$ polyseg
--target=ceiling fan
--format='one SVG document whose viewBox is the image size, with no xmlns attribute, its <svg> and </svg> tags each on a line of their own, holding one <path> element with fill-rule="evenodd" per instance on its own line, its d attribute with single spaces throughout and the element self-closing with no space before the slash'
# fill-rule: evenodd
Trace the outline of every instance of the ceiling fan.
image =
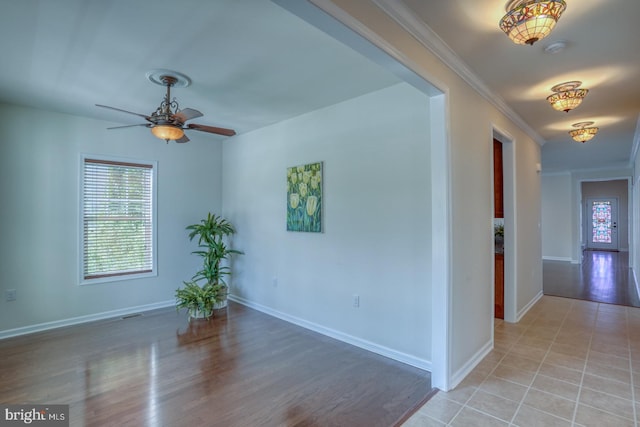
<svg viewBox="0 0 640 427">
<path fill-rule="evenodd" d="M 155 70 L 147 73 L 147 78 L 152 82 L 166 87 L 166 93 L 163 100 L 157 109 L 149 115 L 136 113 L 113 107 L 97 104 L 96 106 L 135 115 L 144 118 L 148 123 L 111 127 L 107 129 L 114 129 L 141 126 L 150 128 L 153 135 L 168 142 L 172 140 L 178 143 L 186 143 L 190 139 L 185 135 L 184 130 L 193 130 L 226 136 L 232 136 L 236 134 L 235 130 L 192 123 L 186 124 L 188 120 L 203 116 L 200 111 L 190 108 L 180 109 L 176 99 L 171 99 L 171 87 L 187 87 L 190 83 L 190 79 L 185 75 L 167 70 Z"/>
</svg>

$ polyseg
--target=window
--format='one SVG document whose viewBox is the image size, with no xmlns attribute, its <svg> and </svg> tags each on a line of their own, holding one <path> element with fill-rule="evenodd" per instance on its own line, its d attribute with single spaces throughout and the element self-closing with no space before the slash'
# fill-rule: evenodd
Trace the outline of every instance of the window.
<svg viewBox="0 0 640 427">
<path fill-rule="evenodd" d="M 82 283 L 92 283 L 150 276 L 156 275 L 155 244 L 155 172 L 157 168 L 154 162 L 141 162 L 82 156 L 81 211 Z"/>
</svg>

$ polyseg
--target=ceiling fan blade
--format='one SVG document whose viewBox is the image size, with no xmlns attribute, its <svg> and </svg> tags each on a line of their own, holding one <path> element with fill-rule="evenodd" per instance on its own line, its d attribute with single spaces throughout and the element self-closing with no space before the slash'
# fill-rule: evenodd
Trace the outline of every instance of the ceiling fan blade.
<svg viewBox="0 0 640 427">
<path fill-rule="evenodd" d="M 182 123 L 186 122 L 186 121 L 194 118 L 203 116 L 203 114 L 199 111 L 194 109 L 188 108 L 186 108 L 181 110 L 174 115 L 174 117 L 178 118 Z"/>
<path fill-rule="evenodd" d="M 95 105 L 102 108 L 104 108 L 109 109 L 126 113 L 135 115 L 147 119 L 145 120 L 150 120 L 150 117 L 146 115 L 141 114 L 117 108 L 104 105 L 96 104 Z"/>
<path fill-rule="evenodd" d="M 186 128 L 190 129 L 226 136 L 232 136 L 236 134 L 234 130 L 217 127 L 195 124 L 188 124 Z"/>
<path fill-rule="evenodd" d="M 132 127 L 142 126 L 146 127 L 150 127 L 152 125 L 148 124 L 134 124 L 132 125 L 127 125 L 112 127 L 107 128 L 108 130 L 112 129 L 116 129 Z"/>
<path fill-rule="evenodd" d="M 184 135 L 179 139 L 174 141 L 177 143 L 185 143 L 190 141 L 190 139 L 185 135 Z"/>
</svg>

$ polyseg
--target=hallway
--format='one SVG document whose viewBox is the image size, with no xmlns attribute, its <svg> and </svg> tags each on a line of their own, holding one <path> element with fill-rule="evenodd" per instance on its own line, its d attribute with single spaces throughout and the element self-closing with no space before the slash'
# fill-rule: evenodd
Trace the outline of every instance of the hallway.
<svg viewBox="0 0 640 427">
<path fill-rule="evenodd" d="M 630 307 L 549 296 L 543 296 L 517 325 L 495 319 L 495 347 L 459 386 L 447 393 L 439 392 L 405 423 L 403 427 L 473 427 L 487 426 L 550 427 L 555 426 L 578 427 L 639 427 L 640 418 L 640 308 Z"/>
<path fill-rule="evenodd" d="M 439 392 L 406 422 L 403 427 L 515 426 L 520 427 L 555 426 L 578 427 L 640 427 L 640 304 L 628 260 L 628 253 L 585 251 L 583 265 L 554 261 L 544 261 L 544 295 L 516 325 L 495 318 L 494 329 L 494 348 L 460 385 L 450 392 Z"/>
<path fill-rule="evenodd" d="M 611 304 L 640 307 L 640 300 L 632 271 L 629 267 L 629 252 L 583 251 L 583 264 L 573 264 L 568 262 L 543 260 L 543 294 Z"/>
</svg>

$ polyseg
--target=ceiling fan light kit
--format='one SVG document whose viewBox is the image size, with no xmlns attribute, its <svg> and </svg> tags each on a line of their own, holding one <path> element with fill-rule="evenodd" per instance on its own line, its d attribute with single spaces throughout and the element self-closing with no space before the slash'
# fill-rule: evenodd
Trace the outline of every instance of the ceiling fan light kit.
<svg viewBox="0 0 640 427">
<path fill-rule="evenodd" d="M 158 138 L 167 141 L 173 140 L 176 141 L 181 139 L 184 135 L 184 131 L 179 127 L 171 125 L 156 125 L 151 128 L 152 134 Z"/>
<path fill-rule="evenodd" d="M 594 138 L 598 132 L 600 128 L 591 126 L 595 123 L 592 121 L 586 121 L 573 124 L 572 126 L 577 128 L 579 128 L 568 132 L 576 142 L 584 143 Z"/>
<path fill-rule="evenodd" d="M 564 0 L 510 0 L 505 7 L 507 14 L 501 19 L 499 25 L 503 31 L 514 43 L 524 45 L 524 44 L 531 45 L 547 36 L 555 26 L 560 17 L 566 8 L 566 4 Z"/>
<path fill-rule="evenodd" d="M 155 125 L 151 129 L 152 134 L 158 138 L 164 140 L 168 143 L 171 140 L 178 141 L 185 136 L 180 123 L 175 119 L 180 110 L 179 105 L 175 98 L 171 100 L 171 89 L 179 80 L 182 76 L 187 77 L 176 73 L 168 73 L 157 75 L 153 72 L 149 72 L 146 77 L 154 83 L 165 86 L 167 91 L 163 100 L 157 109 L 151 116 Z M 190 84 L 190 79 L 186 78 L 181 80 L 187 82 L 182 85 L 184 88 Z"/>
<path fill-rule="evenodd" d="M 144 118 L 148 123 L 115 127 L 110 129 L 138 126 L 144 126 L 150 128 L 153 135 L 168 142 L 172 140 L 178 143 L 185 143 L 190 140 L 183 131 L 189 129 L 226 136 L 236 135 L 234 130 L 192 123 L 185 125 L 188 120 L 204 115 L 199 111 L 191 108 L 180 109 L 177 99 L 171 97 L 171 87 L 188 87 L 191 83 L 190 78 L 183 74 L 170 70 L 158 69 L 149 71 L 145 76 L 153 83 L 166 87 L 166 93 L 160 105 L 151 115 L 146 115 L 98 104 L 96 106 L 135 115 Z"/>
<path fill-rule="evenodd" d="M 547 100 L 555 110 L 567 112 L 579 106 L 584 98 L 588 93 L 589 89 L 578 89 L 582 82 L 578 81 L 572 81 L 559 84 L 551 88 L 554 93 L 546 98 Z"/>
</svg>

